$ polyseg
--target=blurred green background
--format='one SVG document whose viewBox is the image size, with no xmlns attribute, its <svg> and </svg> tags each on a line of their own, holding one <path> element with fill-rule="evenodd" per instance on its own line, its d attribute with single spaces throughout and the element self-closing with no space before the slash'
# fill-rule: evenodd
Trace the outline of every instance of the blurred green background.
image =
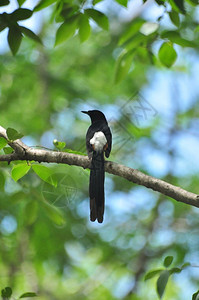
<svg viewBox="0 0 199 300">
<path fill-rule="evenodd" d="M 154 56 L 152 60 L 145 47 L 137 47 L 129 73 L 116 85 L 114 81 L 117 58 L 121 51 L 117 41 L 125 29 L 135 9 L 139 12 L 140 3 L 129 2 L 128 9 L 122 8 L 113 1 L 103 1 L 98 7 L 109 16 L 110 31 L 102 30 L 94 24 L 91 37 L 85 42 L 81 44 L 77 35 L 57 47 L 53 47 L 57 25 L 49 20 L 52 11 L 51 7 L 38 13 L 27 26 L 40 33 L 45 46 L 38 45 L 25 37 L 18 53 L 14 58 L 6 45 L 6 31 L 1 34 L 2 40 L 0 62 L 0 125 L 5 128 L 12 127 L 24 134 L 23 142 L 31 146 L 41 146 L 54 149 L 53 140 L 65 142 L 66 148 L 86 153 L 85 136 L 90 121 L 80 110 L 97 109 L 102 110 L 106 115 L 113 133 L 113 147 L 110 160 L 138 169 L 152 176 L 157 177 L 195 193 L 199 193 L 199 160 L 198 156 L 199 138 L 199 89 L 198 82 L 199 60 L 197 47 L 183 49 L 175 45 L 179 57 L 171 70 L 162 67 L 156 56 L 161 41 L 157 40 L 152 47 Z M 162 267 L 163 259 L 168 255 L 174 256 L 174 266 L 180 266 L 187 261 L 196 267 L 187 267 L 182 273 L 171 276 L 163 299 L 176 300 L 184 300 L 191 299 L 191 295 L 198 290 L 199 282 L 199 226 L 198 209 L 181 203 L 140 186 L 128 182 L 122 178 L 106 174 L 105 190 L 106 198 L 105 220 L 102 225 L 89 222 L 88 184 L 89 180 L 89 171 L 73 166 L 48 164 L 59 181 L 56 188 L 42 181 L 32 170 L 16 183 L 11 177 L 11 169 L 18 162 L 0 163 L 0 287 L 11 286 L 16 297 L 26 291 L 36 292 L 40 300 L 87 299 L 143 299 L 152 300 L 157 299 L 155 283 L 157 278 L 144 282 L 144 276 L 148 270 Z M 144 20 L 156 22 L 164 13 L 161 7 L 151 1 L 139 14 Z M 194 23 L 199 14 L 198 8 L 192 8 L 186 16 L 181 17 L 183 26 Z M 164 16 L 161 24 L 163 28 L 173 28 L 168 16 Z M 62 212 L 65 222 L 59 227 L 60 217 L 57 208 Z M 187 35 L 193 34 L 189 27 Z M 27 7 L 31 7 L 31 2 L 27 1 Z"/>
</svg>

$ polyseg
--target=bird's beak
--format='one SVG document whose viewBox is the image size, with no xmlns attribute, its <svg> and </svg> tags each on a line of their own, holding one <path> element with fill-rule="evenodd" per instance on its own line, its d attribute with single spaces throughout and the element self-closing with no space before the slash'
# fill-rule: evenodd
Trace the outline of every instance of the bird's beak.
<svg viewBox="0 0 199 300">
<path fill-rule="evenodd" d="M 82 113 L 87 114 L 88 114 L 88 111 L 81 111 Z"/>
</svg>

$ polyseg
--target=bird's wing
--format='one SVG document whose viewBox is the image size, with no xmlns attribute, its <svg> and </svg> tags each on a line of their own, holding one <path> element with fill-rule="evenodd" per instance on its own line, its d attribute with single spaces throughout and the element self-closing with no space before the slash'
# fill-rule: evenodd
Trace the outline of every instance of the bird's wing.
<svg viewBox="0 0 199 300">
<path fill-rule="evenodd" d="M 110 154 L 112 146 L 112 136 L 110 128 L 107 126 L 106 126 L 103 131 L 104 135 L 105 134 L 107 141 L 108 146 L 106 148 L 105 152 L 105 156 L 108 158 Z"/>
</svg>

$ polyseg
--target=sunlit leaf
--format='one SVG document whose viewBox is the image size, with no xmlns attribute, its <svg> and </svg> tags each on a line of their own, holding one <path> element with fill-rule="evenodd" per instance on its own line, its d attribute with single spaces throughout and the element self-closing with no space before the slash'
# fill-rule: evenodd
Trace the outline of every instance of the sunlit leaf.
<svg viewBox="0 0 199 300">
<path fill-rule="evenodd" d="M 173 256 L 168 256 L 164 259 L 164 263 L 163 263 L 166 268 L 168 268 L 171 264 L 173 261 Z"/>
<path fill-rule="evenodd" d="M 129 0 L 116 0 L 119 4 L 125 6 L 123 7 L 127 7 L 128 1 Z"/>
<path fill-rule="evenodd" d="M 64 149 L 66 145 L 66 143 L 64 142 L 60 142 L 56 140 L 54 140 L 53 143 L 56 148 L 60 150 Z"/>
<path fill-rule="evenodd" d="M 17 0 L 17 1 L 20 7 L 21 6 L 23 5 L 23 2 L 24 4 L 26 0 Z"/>
<path fill-rule="evenodd" d="M 164 293 L 169 277 L 170 273 L 169 275 L 169 271 L 166 270 L 162 272 L 159 277 L 157 281 L 157 292 L 160 299 L 161 299 Z"/>
<path fill-rule="evenodd" d="M 17 181 L 25 175 L 27 174 L 31 167 L 32 166 L 30 166 L 26 163 L 20 163 L 22 164 L 18 164 L 13 166 L 11 174 L 13 179 L 16 181 Z"/>
<path fill-rule="evenodd" d="M 34 32 L 27 28 L 22 26 L 20 26 L 20 29 L 23 34 L 35 41 L 41 44 L 42 44 L 42 42 L 40 38 L 39 39 L 39 35 L 38 37 Z"/>
<path fill-rule="evenodd" d="M 115 83 L 118 83 L 124 79 L 124 78 L 127 74 L 132 64 L 132 59 L 134 55 L 134 53 L 135 52 L 132 51 L 121 54 L 116 63 L 115 79 Z"/>
<path fill-rule="evenodd" d="M 145 21 L 141 19 L 137 19 L 135 20 L 130 24 L 128 24 L 128 26 L 126 30 L 124 32 L 119 40 L 119 43 L 117 44 L 121 45 L 123 44 L 133 36 L 137 33 L 138 33 L 139 30 L 144 23 Z"/>
<path fill-rule="evenodd" d="M 140 32 L 136 33 L 131 39 L 129 39 L 125 45 L 125 49 L 129 51 L 133 49 L 137 49 L 135 48 L 142 44 L 145 44 L 148 38 L 148 37 Z"/>
<path fill-rule="evenodd" d="M 5 138 L 1 137 L 0 138 L 0 150 L 4 148 L 7 144 L 7 140 Z"/>
<path fill-rule="evenodd" d="M 31 297 L 35 297 L 38 295 L 36 293 L 32 292 L 27 292 L 23 294 L 18 298 L 24 298 Z"/>
<path fill-rule="evenodd" d="M 171 10 L 173 11 L 169 12 L 169 16 L 171 21 L 174 25 L 178 27 L 180 24 L 180 19 L 179 14 L 175 11 Z"/>
<path fill-rule="evenodd" d="M 56 187 L 57 185 L 57 181 L 55 177 L 53 177 L 53 173 L 52 169 L 51 169 L 47 167 L 42 165 L 38 165 L 34 164 L 33 166 L 32 164 L 32 168 L 35 173 L 44 181 Z"/>
<path fill-rule="evenodd" d="M 96 4 L 103 1 L 104 0 L 93 0 L 93 5 L 97 5 Z"/>
<path fill-rule="evenodd" d="M 11 17 L 15 19 L 16 21 L 23 20 L 27 19 L 31 17 L 33 12 L 31 10 L 23 8 L 18 8 L 18 9 L 14 11 L 11 15 Z"/>
<path fill-rule="evenodd" d="M 79 33 L 80 41 L 83 42 L 89 38 L 91 30 L 89 22 L 88 16 L 84 15 L 86 14 L 81 14 L 79 20 Z"/>
<path fill-rule="evenodd" d="M 8 43 L 10 48 L 13 55 L 17 55 L 16 54 L 20 46 L 22 38 L 22 35 L 20 30 L 18 26 L 12 26 L 9 28 L 8 37 Z"/>
<path fill-rule="evenodd" d="M 158 270 L 153 270 L 148 272 L 145 276 L 144 279 L 145 281 L 151 279 L 156 276 L 161 272 L 164 270 L 162 269 L 156 269 Z"/>
<path fill-rule="evenodd" d="M 34 9 L 34 11 L 38 11 L 43 9 L 47 7 L 56 2 L 58 1 L 56 0 L 41 0 L 36 6 Z"/>
<path fill-rule="evenodd" d="M 60 44 L 62 43 L 74 35 L 77 28 L 77 24 L 78 16 L 73 16 L 63 23 L 58 29 L 56 35 L 55 46 Z"/>
<path fill-rule="evenodd" d="M 3 150 L 5 154 L 10 154 L 14 151 L 13 148 L 9 147 L 4 147 Z"/>
<path fill-rule="evenodd" d="M 45 211 L 45 212 L 50 219 L 57 225 L 61 226 L 65 224 L 65 222 L 66 222 L 64 217 L 62 211 L 53 205 L 50 205 L 46 200 L 42 200 L 44 201 L 41 201 L 41 203 Z"/>
<path fill-rule="evenodd" d="M 196 42 L 194 41 L 187 40 L 181 37 L 178 31 L 164 31 L 161 35 L 161 37 L 165 39 L 165 38 L 169 40 L 173 43 L 177 44 L 183 47 L 196 47 Z"/>
<path fill-rule="evenodd" d="M 159 50 L 159 51 L 158 55 L 160 60 L 163 65 L 169 68 L 174 64 L 177 58 L 177 54 L 173 47 L 171 43 L 170 43 L 164 42 L 166 43 L 163 43 Z"/>
<path fill-rule="evenodd" d="M 83 152 L 70 149 L 64 149 L 64 152 L 76 154 L 87 156 L 87 154 L 83 153 Z"/>
<path fill-rule="evenodd" d="M 23 137 L 23 134 L 20 133 L 16 130 L 12 128 L 8 128 L 6 131 L 8 138 L 8 139 L 13 141 L 19 139 Z"/>
<path fill-rule="evenodd" d="M 87 9 L 86 8 L 85 13 L 96 22 L 98 26 L 100 26 L 102 29 L 107 30 L 109 29 L 109 22 L 107 16 L 101 12 L 97 10 L 93 9 Z"/>
</svg>

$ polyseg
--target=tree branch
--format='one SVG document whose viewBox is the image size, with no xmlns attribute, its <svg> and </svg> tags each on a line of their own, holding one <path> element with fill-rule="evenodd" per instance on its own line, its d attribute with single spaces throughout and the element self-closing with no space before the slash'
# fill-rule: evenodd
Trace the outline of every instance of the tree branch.
<svg viewBox="0 0 199 300">
<path fill-rule="evenodd" d="M 124 178 L 132 182 L 146 187 L 159 192 L 176 200 L 199 208 L 199 195 L 189 192 L 179 187 L 173 185 L 164 181 L 145 174 L 136 169 L 130 168 L 120 164 L 109 161 L 105 161 L 105 171 L 111 174 L 119 176 Z M 70 153 L 54 151 L 43 150 L 39 149 L 34 149 L 29 147 L 19 140 L 17 140 L 12 142 L 8 141 L 8 143 L 14 150 L 13 154 L 4 155 L 0 155 L 0 161 L 7 161 L 7 162 L 19 160 L 35 161 L 39 162 L 54 163 L 60 163 L 64 164 L 73 165 L 85 168 L 90 168 L 90 161 L 87 156 L 84 156 Z M 1 136 L 8 140 L 5 129 L 0 126 L 0 136 Z"/>
</svg>

